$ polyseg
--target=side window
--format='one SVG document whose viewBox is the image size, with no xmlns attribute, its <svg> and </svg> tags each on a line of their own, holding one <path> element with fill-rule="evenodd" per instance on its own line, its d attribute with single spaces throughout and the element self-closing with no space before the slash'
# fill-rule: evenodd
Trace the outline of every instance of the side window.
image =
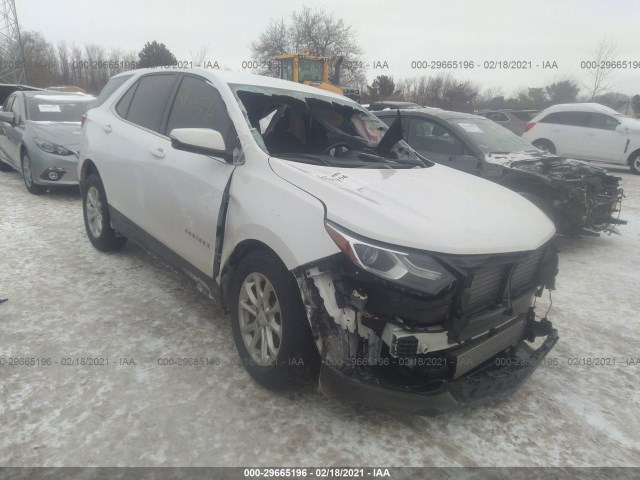
<svg viewBox="0 0 640 480">
<path fill-rule="evenodd" d="M 501 123 L 507 122 L 511 119 L 505 114 L 501 112 L 490 112 L 485 115 L 485 116 L 491 120 L 495 122 L 503 122 Z"/>
<path fill-rule="evenodd" d="M 218 91 L 203 79 L 192 76 L 185 76 L 182 80 L 174 100 L 168 119 L 165 134 L 168 135 L 174 128 L 207 128 L 215 130 L 221 133 L 228 147 L 235 143 L 235 136 L 232 123 L 227 113 L 226 107 Z"/>
<path fill-rule="evenodd" d="M 380 117 L 380 120 L 386 124 L 387 126 L 391 126 L 391 125 L 396 118 L 396 116 L 388 116 L 386 117 Z"/>
<path fill-rule="evenodd" d="M 590 121 L 589 125 L 591 128 L 595 128 L 607 130 L 615 130 L 620 123 L 619 121 L 609 115 L 597 113 L 590 113 Z"/>
<path fill-rule="evenodd" d="M 587 112 L 572 112 L 555 112 L 551 113 L 540 120 L 540 123 L 548 123 L 565 125 L 574 126 L 579 126 L 583 127 L 588 125 L 588 119 Z"/>
<path fill-rule="evenodd" d="M 176 74 L 152 74 L 141 78 L 138 82 L 133 97 L 130 101 L 125 118 L 131 122 L 154 131 L 158 131 L 166 105 L 176 78 Z M 123 97 L 118 106 L 126 99 Z M 129 93 L 127 91 L 126 98 Z"/>
<path fill-rule="evenodd" d="M 115 108 L 117 113 L 123 118 L 127 118 L 128 111 L 134 94 L 139 83 L 139 81 L 127 90 L 127 91 L 119 101 Z"/>
<path fill-rule="evenodd" d="M 453 155 L 463 155 L 463 146 L 459 139 L 448 130 L 436 123 L 426 119 L 416 118 L 412 118 L 409 125 L 408 142 L 415 149 L 433 153 Z"/>
<path fill-rule="evenodd" d="M 19 96 L 15 96 L 11 107 L 11 111 L 14 113 L 15 117 L 15 123 L 22 123 L 23 121 L 23 115 L 22 111 L 20 98 L 17 97 Z"/>
<path fill-rule="evenodd" d="M 104 103 L 119 87 L 129 79 L 133 75 L 120 76 L 122 77 L 111 78 L 108 82 L 103 88 L 95 101 L 92 108 L 98 107 Z"/>
</svg>

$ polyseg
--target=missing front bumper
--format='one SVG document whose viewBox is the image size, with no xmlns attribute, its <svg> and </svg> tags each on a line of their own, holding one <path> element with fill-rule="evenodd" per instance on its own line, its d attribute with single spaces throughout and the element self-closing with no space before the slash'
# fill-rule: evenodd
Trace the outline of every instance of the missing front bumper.
<svg viewBox="0 0 640 480">
<path fill-rule="evenodd" d="M 376 382 L 376 378 L 361 368 L 337 369 L 323 363 L 320 375 L 320 391 L 328 396 L 384 409 L 413 414 L 431 416 L 494 401 L 512 394 L 535 370 L 558 341 L 557 331 L 552 329 L 541 346 L 536 350 L 532 350 L 523 340 L 517 345 L 518 355 L 517 360 L 509 361 L 496 361 L 497 357 L 488 360 L 484 365 L 470 373 L 453 380 L 443 380 L 433 383 L 427 391 L 418 391 L 414 388 L 383 385 Z"/>
</svg>

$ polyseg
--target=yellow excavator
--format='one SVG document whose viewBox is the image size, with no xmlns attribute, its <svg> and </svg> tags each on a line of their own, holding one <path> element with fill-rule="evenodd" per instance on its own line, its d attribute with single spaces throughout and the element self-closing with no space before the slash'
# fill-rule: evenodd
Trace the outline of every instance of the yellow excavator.
<svg viewBox="0 0 640 480">
<path fill-rule="evenodd" d="M 336 63 L 334 79 L 333 83 L 329 81 L 329 57 L 323 56 L 310 55 L 306 53 L 299 54 L 283 54 L 275 56 L 274 59 L 279 62 L 280 79 L 283 79 L 317 87 L 318 88 L 340 94 L 359 102 L 360 100 L 360 92 L 358 88 L 338 86 L 341 66 L 343 59 L 341 56 Z"/>
</svg>

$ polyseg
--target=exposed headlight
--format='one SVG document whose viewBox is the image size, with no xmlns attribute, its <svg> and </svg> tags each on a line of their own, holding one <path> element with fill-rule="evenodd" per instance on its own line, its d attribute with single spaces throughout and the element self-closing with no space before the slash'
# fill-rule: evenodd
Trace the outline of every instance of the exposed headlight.
<svg viewBox="0 0 640 480">
<path fill-rule="evenodd" d="M 65 156 L 73 155 L 75 153 L 61 146 L 51 142 L 38 138 L 34 138 L 33 140 L 40 149 L 48 153 Z"/>
<path fill-rule="evenodd" d="M 325 228 L 340 250 L 354 263 L 370 273 L 403 286 L 429 294 L 435 295 L 451 286 L 456 279 L 450 272 L 431 256 L 425 253 L 406 252 L 377 245 L 367 240 L 357 238 L 352 234 L 347 233 L 339 227 L 329 222 L 325 222 Z"/>
</svg>

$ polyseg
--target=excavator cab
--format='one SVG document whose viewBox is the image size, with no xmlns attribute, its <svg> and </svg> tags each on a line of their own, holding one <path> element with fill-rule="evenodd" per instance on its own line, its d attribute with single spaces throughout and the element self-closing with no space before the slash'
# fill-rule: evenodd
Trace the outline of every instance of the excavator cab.
<svg viewBox="0 0 640 480">
<path fill-rule="evenodd" d="M 347 89 L 334 85 L 329 80 L 329 57 L 304 54 L 282 54 L 273 58 L 279 62 L 280 79 L 283 79 L 309 85 L 346 96 L 359 102 L 359 90 L 351 88 Z"/>
</svg>

